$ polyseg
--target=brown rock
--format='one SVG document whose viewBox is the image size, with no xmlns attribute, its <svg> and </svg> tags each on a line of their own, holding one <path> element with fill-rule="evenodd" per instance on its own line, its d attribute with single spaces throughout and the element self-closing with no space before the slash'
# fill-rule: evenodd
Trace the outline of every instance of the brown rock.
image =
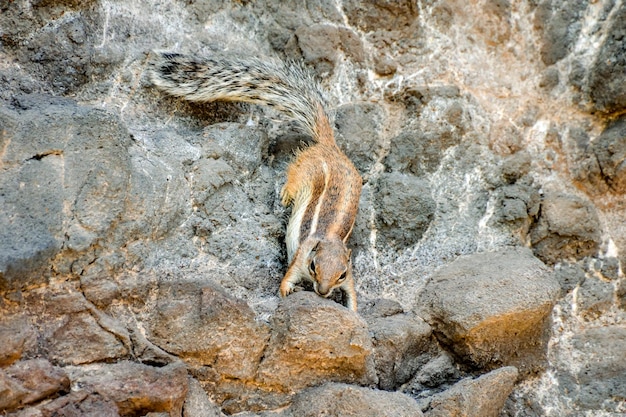
<svg viewBox="0 0 626 417">
<path fill-rule="evenodd" d="M 104 330 L 89 312 L 85 311 L 63 317 L 63 324 L 47 338 L 49 357 L 58 363 L 75 365 L 107 360 L 126 356 L 128 352 L 123 343 L 113 334 Z"/>
<path fill-rule="evenodd" d="M 21 386 L 19 382 L 5 374 L 4 372 L 0 371 L 0 411 L 10 411 L 18 408 L 21 404 L 22 399 L 28 395 L 28 390 Z"/>
<path fill-rule="evenodd" d="M 383 2 L 374 0 L 361 1 L 353 0 L 348 0 L 343 3 L 345 13 L 351 25 L 356 26 L 365 31 L 386 30 L 400 30 L 411 25 L 416 21 L 419 11 L 417 5 L 413 2 L 407 0 L 395 1 L 387 1 Z"/>
<path fill-rule="evenodd" d="M 269 328 L 255 320 L 255 314 L 244 301 L 232 297 L 216 286 L 212 286 L 198 282 L 161 283 L 156 307 L 152 316 L 149 320 L 150 341 L 166 351 L 177 356 L 195 366 L 210 366 L 216 380 L 232 379 L 243 380 L 252 378 L 256 371 L 269 337 Z"/>
<path fill-rule="evenodd" d="M 338 51 L 342 51 L 347 56 L 358 62 L 364 61 L 365 55 L 362 43 L 357 34 L 351 29 L 324 24 L 317 24 L 313 25 L 302 26 L 296 30 L 296 35 L 299 47 L 304 57 L 304 61 L 314 65 L 318 73 L 332 73 L 333 70 L 339 57 Z"/>
<path fill-rule="evenodd" d="M 36 336 L 33 328 L 25 316 L 20 315 L 16 316 L 2 317 L 0 320 L 0 351 L 0 366 L 7 366 L 21 358 L 28 345 L 36 344 Z"/>
<path fill-rule="evenodd" d="M 372 354 L 373 350 L 366 323 L 355 313 L 330 300 L 324 299 L 310 292 L 303 291 L 291 295 L 282 302 L 275 314 L 272 323 L 273 331 L 264 359 L 259 368 L 259 379 L 264 383 L 286 392 L 296 392 L 306 387 L 329 381 L 365 384 L 375 383 L 376 379 Z"/>
<path fill-rule="evenodd" d="M 423 415 L 417 403 L 410 397 L 402 393 L 394 392 L 380 391 L 368 388 L 335 383 L 330 383 L 319 387 L 309 389 L 297 395 L 288 411 L 289 415 L 300 417 L 341 416 L 378 417 L 382 416 L 405 417 L 418 417 Z"/>
<path fill-rule="evenodd" d="M 119 409 L 119 415 L 128 416 L 142 415 L 148 412 L 169 412 L 171 416 L 180 416 L 188 388 L 186 367 L 179 363 L 171 364 L 161 368 L 157 368 L 133 362 L 123 361 L 112 365 L 105 364 L 81 367 L 72 370 L 72 382 L 86 392 L 96 392 L 106 399 L 113 401 Z"/>
<path fill-rule="evenodd" d="M 30 360 L 17 362 L 0 373 L 0 410 L 11 410 L 27 404 L 31 404 L 35 402 L 49 397 L 59 392 L 68 391 L 69 387 L 70 381 L 65 372 L 59 368 L 52 366 L 47 360 L 41 359 Z"/>
<path fill-rule="evenodd" d="M 33 416 L 50 417 L 119 417 L 118 408 L 114 402 L 104 398 L 100 394 L 81 391 L 79 392 L 74 392 L 31 410 L 40 414 L 33 414 Z"/>
<path fill-rule="evenodd" d="M 546 336 L 545 332 L 551 310 L 560 289 L 558 282 L 545 265 L 524 248 L 515 248 L 492 253 L 483 253 L 460 257 L 436 272 L 421 294 L 418 304 L 426 309 L 427 320 L 433 327 L 435 333 L 442 343 L 448 346 L 463 359 L 480 368 L 493 369 L 503 365 L 515 365 L 524 373 L 537 369 L 545 363 Z"/>
<path fill-rule="evenodd" d="M 282 394 L 277 399 L 269 389 L 254 382 L 258 368 L 269 338 L 269 328 L 264 324 L 257 322 L 254 313 L 246 303 L 227 294 L 215 285 L 208 285 L 204 282 L 161 283 L 155 309 L 148 321 L 149 334 L 148 339 L 163 350 L 180 358 L 188 363 L 192 373 L 217 403 L 229 413 L 239 412 L 249 407 L 256 409 L 267 409 L 284 405 L 287 398 Z"/>
<path fill-rule="evenodd" d="M 430 402 L 429 409 L 425 414 L 426 417 L 447 417 L 452 416 L 475 417 L 497 417 L 504 406 L 506 400 L 513 388 L 518 375 L 517 369 L 513 367 L 505 367 L 493 371 L 476 379 L 467 378 L 459 382 L 445 392 L 433 396 Z"/>
<path fill-rule="evenodd" d="M 386 55 L 382 54 L 377 54 L 374 59 L 374 70 L 378 75 L 385 76 L 389 76 L 394 74 L 397 70 L 398 65 L 393 59 Z"/>
</svg>

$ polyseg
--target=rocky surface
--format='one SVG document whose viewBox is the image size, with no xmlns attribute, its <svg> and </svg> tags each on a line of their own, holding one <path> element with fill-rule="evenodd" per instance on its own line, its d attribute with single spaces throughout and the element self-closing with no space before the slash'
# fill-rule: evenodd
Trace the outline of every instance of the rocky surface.
<svg viewBox="0 0 626 417">
<path fill-rule="evenodd" d="M 63 1 L 0 1 L 0 413 L 15 416 L 63 416 L 332 415 L 601 416 L 625 414 L 626 250 L 626 49 L 626 4 L 623 0 L 453 1 L 286 1 L 226 2 L 218 0 L 124 2 L 115 0 Z M 307 290 L 280 301 L 276 290 L 286 268 L 285 229 L 289 211 L 279 204 L 286 163 L 309 139 L 273 110 L 229 103 L 191 104 L 163 95 L 148 84 L 144 72 L 150 49 L 206 54 L 218 50 L 302 60 L 319 76 L 332 104 L 338 142 L 365 178 L 360 209 L 350 242 L 360 307 L 358 315 Z"/>
<path fill-rule="evenodd" d="M 524 373 L 533 372 L 542 366 L 547 341 L 546 332 L 549 316 L 559 292 L 559 286 L 552 273 L 526 249 L 508 250 L 463 256 L 438 270 L 427 284 L 417 303 L 424 311 L 423 315 L 432 326 L 439 339 L 465 362 L 482 369 L 513 365 Z"/>
</svg>

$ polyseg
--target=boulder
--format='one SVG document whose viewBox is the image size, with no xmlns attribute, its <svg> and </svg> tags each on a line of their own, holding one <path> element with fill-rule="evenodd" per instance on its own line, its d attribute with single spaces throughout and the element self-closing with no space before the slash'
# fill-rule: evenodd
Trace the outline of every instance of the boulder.
<svg viewBox="0 0 626 417">
<path fill-rule="evenodd" d="M 513 390 L 518 374 L 516 367 L 505 367 L 490 372 L 475 379 L 469 378 L 463 379 L 447 390 L 430 398 L 427 409 L 423 410 L 426 417 L 447 417 L 451 416 L 474 417 L 498 417 L 504 406 L 506 400 Z"/>
<path fill-rule="evenodd" d="M 4 208 L 0 213 L 0 290 L 19 289 L 31 284 L 44 282 L 50 273 L 51 261 L 65 246 L 75 251 L 62 267 L 57 265 L 57 272 L 80 272 L 79 265 L 94 260 L 76 262 L 89 247 L 103 237 L 123 210 L 125 194 L 130 175 L 129 134 L 118 117 L 103 110 L 80 105 L 73 100 L 43 95 L 16 96 L 12 108 L 0 106 L 0 123 L 3 127 L 0 186 L 0 204 Z"/>
<path fill-rule="evenodd" d="M 378 180 L 375 206 L 377 210 L 376 220 L 378 244 L 380 249 L 391 247 L 398 249 L 402 249 L 418 242 L 426 231 L 433 219 L 436 205 L 431 195 L 430 182 L 415 176 L 394 172 L 381 175 Z"/>
<path fill-rule="evenodd" d="M 626 399 L 626 329 L 618 325 L 610 325 L 605 327 L 594 327 L 583 330 L 571 337 L 571 351 L 567 352 L 562 350 L 562 356 L 570 354 L 580 359 L 579 366 L 572 368 L 568 362 L 562 359 L 557 366 L 556 376 L 559 383 L 560 394 L 572 398 L 575 409 L 580 410 L 603 410 L 608 413 L 616 413 L 623 412 L 623 406 Z"/>
<path fill-rule="evenodd" d="M 418 307 L 425 312 L 426 318 L 439 340 L 465 361 L 480 368 L 492 369 L 505 365 L 516 365 L 523 374 L 539 369 L 544 364 L 547 338 L 546 329 L 550 313 L 560 290 L 559 284 L 547 267 L 525 248 L 511 248 L 503 251 L 462 256 L 438 270 L 427 284 L 418 300 Z"/>
<path fill-rule="evenodd" d="M 587 199 L 578 195 L 561 193 L 546 193 L 541 204 L 539 218 L 531 227 L 529 236 L 535 255 L 543 261 L 549 264 L 553 264 L 559 261 L 572 259 L 577 260 L 593 255 L 597 252 L 601 238 L 601 227 L 596 209 L 592 203 Z"/>
<path fill-rule="evenodd" d="M 65 372 L 44 359 L 34 359 L 32 360 L 20 361 L 0 371 L 0 411 L 11 411 L 28 404 L 31 404 L 61 393 L 69 391 L 70 380 Z"/>
<path fill-rule="evenodd" d="M 382 107 L 373 103 L 359 103 L 355 104 L 348 104 L 338 107 L 335 119 L 335 124 L 337 131 L 337 142 L 342 149 L 355 165 L 361 174 L 367 175 L 377 161 L 379 152 L 379 145 L 385 118 L 385 114 Z"/>
<path fill-rule="evenodd" d="M 114 401 L 105 398 L 98 393 L 79 391 L 74 391 L 69 394 L 52 401 L 26 410 L 34 414 L 28 414 L 24 416 L 15 416 L 19 417 L 75 417 L 79 416 L 84 417 L 120 417 L 118 408 Z"/>
<path fill-rule="evenodd" d="M 57 363 L 68 365 L 75 365 L 110 360 L 127 356 L 129 352 L 124 344 L 116 335 L 103 329 L 91 313 L 84 311 L 77 313 L 60 317 L 59 326 L 55 331 L 46 338 L 46 346 L 49 357 Z"/>
<path fill-rule="evenodd" d="M 121 416 L 129 416 L 142 415 L 148 412 L 167 412 L 172 417 L 181 415 L 188 388 L 187 372 L 185 366 L 180 363 L 172 364 L 159 368 L 127 361 L 121 361 L 114 364 L 101 364 L 74 368 L 70 370 L 70 376 L 73 384 L 80 391 L 88 393 L 97 393 L 105 399 L 113 402 L 117 407 Z"/>
<path fill-rule="evenodd" d="M 395 390 L 402 384 L 408 381 L 419 367 L 429 361 L 436 352 L 437 344 L 433 336 L 431 327 L 422 319 L 411 313 L 397 314 L 385 317 L 366 318 L 372 338 L 378 383 L 379 388 L 385 390 Z"/>
<path fill-rule="evenodd" d="M 269 329 L 263 324 L 256 321 L 254 313 L 246 303 L 229 295 L 217 285 L 198 281 L 188 282 L 164 282 L 160 284 L 155 307 L 147 321 L 149 332 L 148 339 L 157 346 L 194 366 L 210 366 L 218 381 L 230 379 L 246 380 L 252 378 L 255 374 L 269 337 Z"/>
<path fill-rule="evenodd" d="M 19 314 L 17 315 L 4 315 L 0 319 L 0 345 L 2 348 L 0 351 L 0 366 L 7 366 L 18 360 L 22 357 L 23 353 L 36 345 L 36 333 L 27 316 Z"/>
<path fill-rule="evenodd" d="M 366 323 L 355 313 L 331 300 L 324 299 L 311 292 L 301 291 L 289 296 L 282 301 L 272 320 L 272 334 L 259 369 L 259 380 L 268 385 L 287 392 L 298 392 L 304 388 L 328 381 L 364 384 L 372 384 L 376 382 L 373 354 L 373 348 Z"/>
<path fill-rule="evenodd" d="M 329 383 L 318 387 L 307 389 L 295 397 L 292 406 L 286 411 L 285 416 L 310 417 L 327 416 L 332 417 L 348 416 L 371 417 L 387 416 L 400 417 L 419 417 L 423 415 L 415 400 L 405 394 L 394 392 L 380 391 L 368 388 L 338 383 Z"/>
<path fill-rule="evenodd" d="M 596 140 L 590 146 L 597 161 L 604 179 L 608 184 L 611 190 L 617 193 L 626 194 L 626 166 L 623 161 L 626 159 L 626 118 L 622 117 L 614 122 L 609 124 Z"/>
<path fill-rule="evenodd" d="M 188 392 L 184 404 L 182 417 L 195 417 L 199 416 L 208 417 L 225 417 L 218 406 L 211 401 L 199 382 L 196 379 L 189 377 Z"/>
</svg>

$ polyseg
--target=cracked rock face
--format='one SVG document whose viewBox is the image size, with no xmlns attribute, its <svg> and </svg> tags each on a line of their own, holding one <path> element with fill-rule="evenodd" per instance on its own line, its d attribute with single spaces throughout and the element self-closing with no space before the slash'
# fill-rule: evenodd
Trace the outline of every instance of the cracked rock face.
<svg viewBox="0 0 626 417">
<path fill-rule="evenodd" d="M 219 0 L 122 2 L 111 0 L 26 0 L 0 3 L 0 414 L 19 416 L 216 416 L 238 413 L 243 416 L 360 415 L 404 415 L 549 416 L 625 413 L 623 336 L 626 319 L 626 191 L 625 6 L 623 1 L 542 0 L 538 1 L 283 1 L 227 2 Z M 363 192 L 350 244 L 359 304 L 358 315 L 306 288 L 282 301 L 276 294 L 287 263 L 284 237 L 290 210 L 279 203 L 287 164 L 310 139 L 273 109 L 232 103 L 193 104 L 160 93 L 149 84 L 144 71 L 152 49 L 207 55 L 219 51 L 303 61 L 327 89 L 337 141 L 363 176 Z"/>
</svg>

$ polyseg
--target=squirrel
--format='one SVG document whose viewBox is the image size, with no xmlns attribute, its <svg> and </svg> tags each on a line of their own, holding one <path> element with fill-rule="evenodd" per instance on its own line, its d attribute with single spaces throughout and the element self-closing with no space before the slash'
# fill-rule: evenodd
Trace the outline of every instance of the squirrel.
<svg viewBox="0 0 626 417">
<path fill-rule="evenodd" d="M 287 180 L 281 191 L 281 203 L 286 206 L 293 205 L 286 233 L 286 243 L 289 265 L 280 286 L 280 296 L 285 297 L 301 288 L 296 286 L 304 279 L 311 281 L 317 294 L 327 299 L 336 288 L 343 291 L 348 309 L 357 310 L 356 290 L 352 273 L 351 252 L 346 243 L 352 232 L 358 207 L 362 185 L 361 177 L 351 161 L 336 144 L 323 93 L 311 73 L 299 64 L 264 58 L 248 57 L 236 57 L 219 54 L 204 58 L 173 53 L 154 52 L 148 71 L 152 84 L 171 95 L 198 102 L 223 101 L 245 102 L 270 106 L 293 118 L 314 139 L 314 144 L 298 151 L 286 170 Z"/>
</svg>

